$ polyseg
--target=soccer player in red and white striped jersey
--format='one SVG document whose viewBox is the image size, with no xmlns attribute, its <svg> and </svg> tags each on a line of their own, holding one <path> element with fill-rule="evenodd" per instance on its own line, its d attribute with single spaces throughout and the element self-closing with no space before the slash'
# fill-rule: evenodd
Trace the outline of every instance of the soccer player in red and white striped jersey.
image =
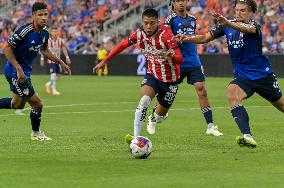
<svg viewBox="0 0 284 188">
<path fill-rule="evenodd" d="M 159 17 L 158 12 L 154 9 L 148 9 L 143 12 L 142 17 L 143 28 L 137 30 L 126 39 L 124 40 L 109 53 L 109 55 L 93 68 L 94 72 L 104 66 L 108 60 L 130 46 L 136 44 L 141 48 L 146 57 L 148 63 L 147 74 L 141 84 L 141 99 L 135 112 L 134 129 L 134 136 L 140 136 L 144 121 L 145 123 L 147 109 L 152 99 L 157 95 L 157 107 L 153 114 L 153 118 L 155 122 L 160 123 L 167 117 L 167 113 L 175 98 L 178 88 L 176 81 L 180 78 L 180 65 L 183 61 L 181 53 L 175 40 L 171 29 L 164 26 L 159 25 Z M 149 130 L 147 126 L 148 133 L 155 133 L 155 125 Z M 127 141 L 131 141 L 131 137 L 130 139 Z"/>
<path fill-rule="evenodd" d="M 50 31 L 50 37 L 48 41 L 48 44 L 50 49 L 56 56 L 56 57 L 60 58 L 61 54 L 61 50 L 65 56 L 66 60 L 66 62 L 69 66 L 71 63 L 71 61 L 68 55 L 68 53 L 67 48 L 63 39 L 58 36 L 58 31 L 56 28 L 52 28 Z M 56 88 L 56 83 L 59 78 L 62 71 L 61 66 L 57 64 L 56 64 L 50 60 L 47 60 L 49 72 L 50 74 L 50 81 L 48 81 L 45 85 L 45 89 L 47 93 L 57 96 L 60 95 L 60 91 L 59 93 Z M 42 55 L 41 57 L 41 64 L 43 67 L 44 63 L 44 59 Z"/>
</svg>

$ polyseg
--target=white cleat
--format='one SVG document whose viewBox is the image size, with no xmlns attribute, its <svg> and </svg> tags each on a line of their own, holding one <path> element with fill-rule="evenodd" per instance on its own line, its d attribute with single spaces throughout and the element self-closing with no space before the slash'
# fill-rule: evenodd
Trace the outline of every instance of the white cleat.
<svg viewBox="0 0 284 188">
<path fill-rule="evenodd" d="M 212 125 L 208 127 L 206 133 L 208 135 L 217 136 L 215 137 L 221 136 L 224 134 L 219 131 L 217 126 L 213 125 Z"/>
<path fill-rule="evenodd" d="M 155 133 L 156 122 L 153 114 L 151 114 L 148 118 L 147 130 L 149 134 L 154 135 L 152 134 L 156 134 Z"/>
<path fill-rule="evenodd" d="M 46 141 L 53 140 L 51 138 L 46 136 L 44 133 L 44 132 L 39 131 L 33 132 L 35 131 L 32 131 L 31 136 L 31 140 L 40 141 Z"/>
</svg>

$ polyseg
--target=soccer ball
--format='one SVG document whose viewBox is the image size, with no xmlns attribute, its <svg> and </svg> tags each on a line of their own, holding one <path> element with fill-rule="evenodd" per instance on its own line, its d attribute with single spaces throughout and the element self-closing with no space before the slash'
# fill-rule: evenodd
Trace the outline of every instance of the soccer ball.
<svg viewBox="0 0 284 188">
<path fill-rule="evenodd" d="M 150 140 L 146 137 L 142 136 L 138 136 L 133 139 L 132 140 L 130 144 L 130 153 L 136 158 L 140 159 L 144 159 L 148 157 L 151 154 L 152 150 L 152 144 Z"/>
</svg>

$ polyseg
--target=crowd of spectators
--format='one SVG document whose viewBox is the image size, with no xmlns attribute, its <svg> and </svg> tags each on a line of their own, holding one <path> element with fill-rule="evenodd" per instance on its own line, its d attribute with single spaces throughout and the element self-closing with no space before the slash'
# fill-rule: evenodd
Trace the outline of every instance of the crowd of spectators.
<svg viewBox="0 0 284 188">
<path fill-rule="evenodd" d="M 48 6 L 50 13 L 49 26 L 59 28 L 61 37 L 65 39 L 68 49 L 71 54 L 77 53 L 90 54 L 96 53 L 97 48 L 103 44 L 96 44 L 98 43 L 94 40 L 97 30 L 103 30 L 102 26 L 104 21 L 123 13 L 130 7 L 140 2 L 140 0 L 86 0 L 82 1 L 74 0 L 48 0 Z M 258 11 L 256 15 L 255 20 L 262 25 L 263 39 L 263 51 L 266 53 L 284 53 L 284 0 L 257 0 L 258 7 Z M 205 33 L 216 26 L 216 22 L 211 16 L 212 10 L 222 13 L 228 17 L 233 17 L 233 13 L 234 0 L 189 0 L 189 12 L 197 18 L 197 33 Z M 11 14 L 8 19 L 0 19 L 0 53 L 9 36 L 17 26 L 30 22 L 32 18 L 31 7 L 35 0 L 21 0 L 20 4 Z M 198 45 L 198 53 L 228 53 L 226 40 L 223 37 L 208 44 Z M 115 35 L 106 38 L 104 46 L 109 50 L 125 36 L 114 37 Z M 166 5 L 160 9 L 162 23 L 168 15 L 171 14 L 171 8 Z M 145 0 L 145 7 L 155 7 L 166 0 Z M 128 53 L 139 53 L 139 50 L 134 47 L 125 51 Z"/>
</svg>

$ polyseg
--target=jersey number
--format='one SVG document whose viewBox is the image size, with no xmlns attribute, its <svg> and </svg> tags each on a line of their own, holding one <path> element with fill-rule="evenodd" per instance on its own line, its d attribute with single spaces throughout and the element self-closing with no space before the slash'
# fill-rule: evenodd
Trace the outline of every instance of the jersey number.
<svg viewBox="0 0 284 188">
<path fill-rule="evenodd" d="M 144 55 L 140 54 L 137 56 L 137 62 L 139 65 L 137 69 L 137 75 L 146 75 L 146 66 L 145 68 L 146 62 L 146 57 Z"/>
</svg>

